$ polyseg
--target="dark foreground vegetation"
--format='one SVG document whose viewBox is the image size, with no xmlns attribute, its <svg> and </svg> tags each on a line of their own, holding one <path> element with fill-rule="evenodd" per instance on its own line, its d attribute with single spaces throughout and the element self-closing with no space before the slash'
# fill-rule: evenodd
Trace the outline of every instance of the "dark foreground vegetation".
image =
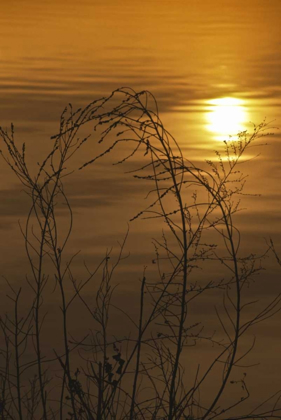
<svg viewBox="0 0 281 420">
<path fill-rule="evenodd" d="M 0 391 L 0 419 L 73 419 L 77 420 L 134 419 L 192 420 L 231 419 L 268 419 L 281 418 L 280 393 L 266 397 L 255 407 L 251 406 L 244 358 L 250 366 L 249 355 L 256 341 L 242 341 L 252 327 L 274 315 L 280 308 L 281 296 L 277 295 L 263 307 L 249 296 L 252 281 L 262 269 L 260 256 L 241 253 L 240 233 L 233 221 L 245 181 L 238 165 L 248 149 L 269 131 L 264 123 L 225 142 L 223 154 L 218 151 L 214 161 L 208 161 L 201 169 L 185 158 L 175 139 L 164 127 L 158 115 L 157 104 L 151 93 L 122 88 L 115 91 L 108 97 L 93 102 L 83 109 L 73 111 L 70 105 L 61 116 L 59 133 L 52 137 L 53 145 L 34 178 L 26 164 L 25 145 L 18 147 L 15 141 L 13 125 L 10 132 L 1 129 L 0 133 L 5 146 L 2 156 L 22 184 L 30 199 L 30 210 L 22 230 L 30 271 L 20 289 L 10 282 L 11 313 L 1 315 Z M 85 276 L 78 279 L 73 270 L 74 257 L 66 258 L 66 249 L 72 230 L 73 214 L 63 181 L 75 176 L 109 153 L 113 155 L 118 152 L 117 164 L 140 161 L 144 163 L 128 175 L 148 186 L 149 205 L 131 219 L 152 218 L 165 224 L 161 239 L 154 239 L 155 252 L 152 256 L 154 271 L 140 273 L 138 315 L 132 314 L 130 305 L 119 308 L 119 312 L 132 326 L 131 331 L 117 331 L 111 328 L 118 304 L 114 303 L 114 274 L 125 257 L 126 238 L 120 246 L 119 255 L 114 259 L 107 253 L 94 271 L 85 266 Z M 50 283 L 54 287 L 60 309 L 56 323 L 61 329 L 60 343 L 48 343 L 48 355 L 44 326 L 47 320 L 45 291 Z M 83 307 L 91 319 L 90 330 L 77 336 L 73 334 L 71 320 L 74 312 Z M 75 170 L 75 158 L 90 141 L 93 155 Z M 196 307 L 203 308 L 211 299 L 213 314 L 206 312 L 206 326 L 197 317 Z M 91 282 L 100 283 L 95 297 L 90 299 L 83 293 Z M 24 288 L 29 288 L 30 306 L 27 311 L 21 300 Z M 64 220 L 68 220 L 68 230 L 61 229 L 59 221 L 64 203 Z M 266 252 L 275 252 L 272 242 Z M 195 359 L 197 354 L 203 354 L 203 361 Z"/>
</svg>

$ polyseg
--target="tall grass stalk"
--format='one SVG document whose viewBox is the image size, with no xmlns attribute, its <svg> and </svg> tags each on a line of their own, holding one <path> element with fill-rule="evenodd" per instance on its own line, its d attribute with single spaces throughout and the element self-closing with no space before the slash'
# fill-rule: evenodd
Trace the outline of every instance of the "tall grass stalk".
<svg viewBox="0 0 281 420">
<path fill-rule="evenodd" d="M 1 128 L 0 133 L 6 149 L 1 155 L 22 184 L 30 199 L 30 210 L 22 232 L 31 273 L 26 280 L 33 294 L 31 308 L 20 316 L 20 299 L 23 285 L 18 290 L 8 281 L 14 312 L 1 317 L 2 345 L 0 376 L 0 419 L 17 419 L 134 420 L 139 419 L 188 420 L 281 418 L 280 393 L 274 394 L 271 407 L 264 409 L 262 404 L 255 410 L 238 411 L 250 397 L 245 373 L 238 381 L 235 371 L 254 346 L 254 342 L 243 353 L 240 347 L 241 338 L 254 325 L 267 319 L 280 310 L 281 294 L 277 295 L 261 309 L 252 314 L 247 309 L 255 305 L 244 292 L 254 276 L 261 272 L 261 256 L 240 254 L 240 232 L 233 222 L 246 179 L 238 167 L 246 151 L 269 131 L 265 122 L 255 127 L 252 133 L 242 132 L 233 140 L 225 141 L 224 152 L 217 152 L 215 161 L 208 161 L 200 168 L 185 158 L 179 145 L 160 119 L 156 100 L 150 92 L 136 92 L 129 88 L 120 88 L 107 97 L 92 102 L 84 108 L 74 112 L 71 105 L 65 109 L 61 117 L 59 133 L 52 137 L 53 146 L 33 178 L 26 162 L 24 144 L 21 149 L 16 145 L 13 125 L 10 132 Z M 153 219 L 156 223 L 163 221 L 165 229 L 161 240 L 154 239 L 155 253 L 152 260 L 156 269 L 143 271 L 140 290 L 138 319 L 134 319 L 129 307 L 117 309 L 135 327 L 126 337 L 113 335 L 111 331 L 114 292 L 114 275 L 120 264 L 124 264 L 127 233 L 114 262 L 108 252 L 93 272 L 85 265 L 86 277 L 78 281 L 72 269 L 76 253 L 68 262 L 65 255 L 73 224 L 73 213 L 64 184 L 65 177 L 73 176 L 110 153 L 116 157 L 122 144 L 127 152 L 114 163 L 119 165 L 137 161 L 142 163 L 130 172 L 136 180 L 154 186 L 147 192 L 151 203 L 131 219 L 132 224 L 137 219 Z M 44 344 L 44 327 L 48 314 L 43 311 L 47 289 L 53 281 L 60 299 L 61 346 L 47 355 Z M 214 294 L 216 290 L 215 312 L 221 337 L 204 332 L 204 328 L 192 312 L 195 302 Z M 84 308 L 91 320 L 92 328 L 81 338 L 73 337 L 70 321 L 71 311 L 78 307 Z M 216 356 L 203 367 L 196 361 L 185 359 L 190 346 L 202 345 L 204 341 L 216 350 Z M 94 153 L 91 158 L 75 169 L 75 157 L 91 142 Z M 99 285 L 94 302 L 90 303 L 83 293 L 87 286 L 99 279 Z M 58 203 L 63 203 L 68 215 L 68 231 L 61 229 Z M 242 387 L 242 393 L 231 400 L 224 398 L 230 386 Z M 215 265 L 221 276 L 216 280 L 208 277 L 208 268 Z M 186 370 L 186 363 L 197 365 L 194 378 Z M 72 296 L 67 289 L 66 280 L 72 284 Z M 272 242 L 265 254 L 271 250 L 278 256 Z M 94 135 L 80 135 L 89 128 Z M 47 275 L 51 263 L 53 276 Z M 202 269 L 203 274 L 197 278 L 197 272 Z M 28 361 L 27 353 L 34 356 Z M 221 297 L 221 310 L 217 301 Z"/>
</svg>

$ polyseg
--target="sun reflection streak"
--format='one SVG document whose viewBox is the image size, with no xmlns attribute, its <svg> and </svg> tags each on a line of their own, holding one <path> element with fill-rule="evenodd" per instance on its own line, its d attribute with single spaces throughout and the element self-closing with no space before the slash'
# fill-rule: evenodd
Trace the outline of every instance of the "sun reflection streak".
<svg viewBox="0 0 281 420">
<path fill-rule="evenodd" d="M 237 133 L 246 129 L 246 124 L 248 121 L 248 115 L 247 110 L 245 106 L 245 102 L 241 99 L 230 97 L 224 97 L 222 98 L 218 98 L 207 101 L 208 106 L 208 110 L 206 113 L 206 118 L 207 122 L 206 126 L 208 130 L 214 133 L 217 140 L 225 140 L 228 135 L 236 135 Z"/>
</svg>

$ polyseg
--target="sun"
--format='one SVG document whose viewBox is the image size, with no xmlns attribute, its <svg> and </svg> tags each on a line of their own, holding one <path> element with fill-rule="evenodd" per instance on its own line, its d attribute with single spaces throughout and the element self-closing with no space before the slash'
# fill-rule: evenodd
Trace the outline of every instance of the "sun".
<svg viewBox="0 0 281 420">
<path fill-rule="evenodd" d="M 219 140 L 225 140 L 228 135 L 234 135 L 241 131 L 246 129 L 245 125 L 248 120 L 247 115 L 247 111 L 243 100 L 238 98 L 230 97 L 224 97 L 222 98 L 218 98 L 207 101 L 208 106 L 208 110 L 206 114 L 207 125 L 207 129 L 215 134 L 215 138 Z"/>
</svg>

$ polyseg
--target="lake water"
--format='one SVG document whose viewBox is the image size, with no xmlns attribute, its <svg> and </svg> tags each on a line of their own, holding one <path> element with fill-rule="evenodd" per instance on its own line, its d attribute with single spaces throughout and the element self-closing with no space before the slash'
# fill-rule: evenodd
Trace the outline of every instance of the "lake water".
<svg viewBox="0 0 281 420">
<path fill-rule="evenodd" d="M 28 159 L 33 169 L 50 148 L 50 136 L 58 132 L 60 113 L 70 101 L 75 109 L 122 86 L 129 86 L 136 90 L 150 90 L 158 101 L 160 116 L 164 124 L 178 141 L 188 159 L 199 164 L 215 156 L 213 151 L 222 148 L 222 141 L 238 131 L 251 128 L 250 122 L 258 124 L 265 119 L 273 126 L 281 126 L 281 2 L 277 0 L 228 1 L 224 0 L 188 0 L 98 1 L 48 0 L 41 2 L 30 0 L 11 0 L 2 4 L 0 19 L 0 126 L 7 127 L 14 122 L 17 142 L 26 142 Z M 74 212 L 75 220 L 69 254 L 81 249 L 81 257 L 89 261 L 100 256 L 125 235 L 128 219 L 144 206 L 145 189 L 135 187 L 133 181 L 123 174 L 123 169 L 113 167 L 106 161 L 83 173 L 68 179 L 66 183 Z M 261 155 L 245 164 L 244 172 L 250 174 L 245 192 L 261 194 L 261 197 L 245 197 L 241 206 L 248 210 L 236 216 L 243 235 L 244 247 L 248 252 L 259 252 L 266 247 L 265 241 L 272 237 L 281 254 L 281 201 L 280 178 L 281 137 L 277 129 L 274 136 L 267 139 L 268 146 L 250 150 L 249 158 Z M 1 233 L 0 254 L 1 274 L 18 284 L 23 280 L 26 265 L 22 238 L 18 226 L 19 219 L 24 223 L 28 207 L 28 201 L 16 179 L 2 161 L 0 167 L 0 225 Z M 159 233 L 159 226 L 138 222 L 130 227 L 129 248 L 133 250 L 132 258 L 122 272 L 126 274 L 123 289 L 133 293 L 135 285 L 130 276 L 141 277 L 141 268 L 153 259 L 153 249 L 149 238 Z M 264 339 L 257 346 L 257 352 L 264 366 L 258 369 L 260 381 L 278 388 L 281 370 L 280 353 L 280 316 L 258 332 Z M 272 258 L 266 262 L 269 272 L 262 278 L 265 296 L 280 291 L 280 272 Z M 276 348 L 270 361 L 266 355 L 268 349 Z M 0 280 L 1 288 L 5 291 L 5 281 Z"/>
</svg>

